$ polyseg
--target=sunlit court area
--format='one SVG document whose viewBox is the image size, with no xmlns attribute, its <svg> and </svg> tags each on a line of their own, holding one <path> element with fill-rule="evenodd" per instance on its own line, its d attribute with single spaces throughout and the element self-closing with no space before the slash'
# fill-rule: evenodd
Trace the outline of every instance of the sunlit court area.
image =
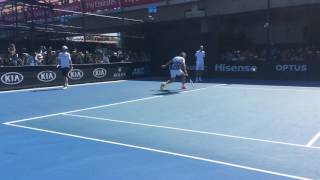
<svg viewBox="0 0 320 180">
<path fill-rule="evenodd" d="M 320 180 L 320 175 L 320 13 L 320 0 L 124 0 L 0 0 L 0 180 L 247 180 Z"/>
</svg>

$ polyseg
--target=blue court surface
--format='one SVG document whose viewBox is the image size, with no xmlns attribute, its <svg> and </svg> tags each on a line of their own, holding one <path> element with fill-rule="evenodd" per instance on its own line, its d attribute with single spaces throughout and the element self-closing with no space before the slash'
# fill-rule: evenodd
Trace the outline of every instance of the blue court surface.
<svg viewBox="0 0 320 180">
<path fill-rule="evenodd" d="M 251 180 L 320 179 L 320 88 L 315 86 L 296 86 L 286 82 L 274 84 L 261 83 L 243 84 L 225 83 L 217 81 L 196 84 L 195 88 L 190 88 L 186 91 L 179 91 L 180 83 L 171 84 L 166 91 L 159 91 L 160 81 L 135 80 L 137 81 L 121 81 L 74 86 L 64 90 L 57 88 L 7 92 L 0 92 L 0 180 L 7 180 L 204 180 Z"/>
</svg>

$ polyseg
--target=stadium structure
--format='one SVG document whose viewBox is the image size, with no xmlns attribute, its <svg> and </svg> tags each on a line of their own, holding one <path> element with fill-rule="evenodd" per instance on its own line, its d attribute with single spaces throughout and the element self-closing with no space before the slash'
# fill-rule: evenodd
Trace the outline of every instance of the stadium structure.
<svg viewBox="0 0 320 180">
<path fill-rule="evenodd" d="M 150 51 L 155 59 L 166 58 L 181 50 L 191 52 L 201 44 L 205 45 L 213 59 L 222 51 L 229 49 L 249 48 L 255 46 L 289 45 L 306 44 L 314 46 L 320 43 L 318 33 L 320 29 L 320 24 L 317 20 L 320 0 L 240 0 L 236 1 L 230 0 L 140 0 L 133 1 L 127 0 L 44 0 L 40 1 L 32 0 L 1 0 L 0 5 L 0 26 L 1 30 L 0 37 L 2 42 L 3 50 L 11 41 L 29 43 L 31 47 L 53 40 L 59 40 L 77 36 L 78 41 L 89 41 L 95 39 L 105 39 L 102 34 L 112 33 L 121 34 L 121 40 L 120 45 Z"/>
</svg>

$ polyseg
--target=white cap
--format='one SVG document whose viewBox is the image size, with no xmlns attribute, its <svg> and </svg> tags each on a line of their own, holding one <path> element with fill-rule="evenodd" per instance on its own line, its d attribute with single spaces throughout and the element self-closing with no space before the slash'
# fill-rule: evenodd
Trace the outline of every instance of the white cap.
<svg viewBox="0 0 320 180">
<path fill-rule="evenodd" d="M 68 50 L 68 47 L 65 45 L 63 45 L 62 48 L 62 50 Z"/>
</svg>

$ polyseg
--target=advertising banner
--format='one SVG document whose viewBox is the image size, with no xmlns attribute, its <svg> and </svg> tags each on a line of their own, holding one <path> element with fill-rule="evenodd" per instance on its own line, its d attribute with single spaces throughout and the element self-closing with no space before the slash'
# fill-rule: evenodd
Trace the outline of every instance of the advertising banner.
<svg viewBox="0 0 320 180">
<path fill-rule="evenodd" d="M 222 78 L 240 78 L 259 79 L 282 80 L 320 80 L 320 64 L 316 62 L 216 62 L 212 64 L 205 67 L 205 74 L 210 76 Z M 188 65 L 189 74 L 195 75 L 195 65 Z"/>
<path fill-rule="evenodd" d="M 63 77 L 61 72 L 54 66 L 28 66 L 24 67 L 0 67 L 0 91 L 3 90 L 19 89 L 28 88 L 44 87 L 53 86 L 63 86 Z M 115 80 L 119 80 L 133 78 L 143 77 L 149 74 L 149 63 L 114 63 L 112 64 L 82 65 L 75 65 L 71 71 L 68 74 L 70 84 L 77 84 L 95 82 L 101 82 Z"/>
</svg>

